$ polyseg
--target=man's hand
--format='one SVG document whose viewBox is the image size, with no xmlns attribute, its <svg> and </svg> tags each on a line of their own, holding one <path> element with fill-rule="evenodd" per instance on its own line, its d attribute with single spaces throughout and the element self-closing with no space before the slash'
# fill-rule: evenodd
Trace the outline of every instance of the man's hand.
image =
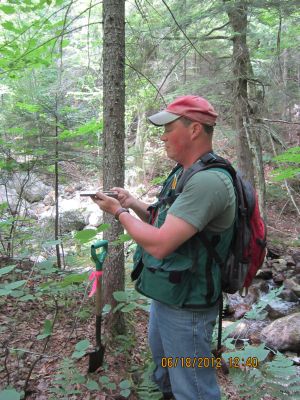
<svg viewBox="0 0 300 400">
<path fill-rule="evenodd" d="M 128 191 L 123 188 L 117 187 L 115 187 L 111 189 L 111 190 L 118 193 L 118 199 L 122 207 L 127 208 L 133 208 L 136 201 L 135 197 Z"/>
<path fill-rule="evenodd" d="M 118 209 L 121 208 L 121 204 L 118 200 L 108 196 L 101 192 L 97 192 L 96 195 L 91 197 L 94 202 L 98 205 L 100 209 L 113 215 L 115 215 Z"/>
</svg>

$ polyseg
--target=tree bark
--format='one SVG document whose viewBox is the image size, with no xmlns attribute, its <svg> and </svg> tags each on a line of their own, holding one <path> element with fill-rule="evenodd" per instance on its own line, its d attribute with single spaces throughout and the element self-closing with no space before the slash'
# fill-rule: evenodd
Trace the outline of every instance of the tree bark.
<svg viewBox="0 0 300 400">
<path fill-rule="evenodd" d="M 224 0 L 228 7 L 227 11 L 230 24 L 234 32 L 233 43 L 233 56 L 232 54 L 234 80 L 233 87 L 233 92 L 234 104 L 233 109 L 237 134 L 237 150 L 238 166 L 244 177 L 257 187 L 258 191 L 259 203 L 261 212 L 265 217 L 265 184 L 261 144 L 259 133 L 251 124 L 252 117 L 259 112 L 259 101 L 254 90 L 252 96 L 251 100 L 255 100 L 255 107 L 249 103 L 248 84 L 249 79 L 253 78 L 253 74 L 247 40 L 248 14 L 248 0 L 238 0 L 231 2 Z"/>
<path fill-rule="evenodd" d="M 239 0 L 234 2 L 229 2 L 225 0 L 226 4 L 230 4 L 227 11 L 230 24 L 234 32 L 233 43 L 233 52 L 232 56 L 234 81 L 233 85 L 234 107 L 233 109 L 237 134 L 237 150 L 238 164 L 239 168 L 247 179 L 254 183 L 254 170 L 251 152 L 247 137 L 247 132 L 245 126 L 245 119 L 248 123 L 248 96 L 247 85 L 248 71 L 250 60 L 249 52 L 247 44 L 247 15 L 248 9 L 247 2 L 243 0 Z"/>
<path fill-rule="evenodd" d="M 103 185 L 105 190 L 109 189 L 115 186 L 124 187 L 124 148 L 125 128 L 124 124 L 125 104 L 125 0 L 103 0 L 103 28 L 104 32 L 103 51 L 103 122 L 104 126 L 103 131 Z M 104 304 L 111 304 L 113 308 L 117 304 L 113 297 L 113 292 L 121 290 L 124 290 L 124 252 L 123 245 L 113 246 L 110 245 L 108 258 L 104 266 L 104 283 L 103 287 L 104 291 Z M 125 330 L 124 318 L 122 313 L 110 313 L 107 322 L 107 328 L 113 334 L 122 334 Z M 110 243 L 118 237 L 123 232 L 123 228 L 119 223 L 115 221 L 113 216 L 104 213 L 104 222 L 111 224 L 110 230 L 106 231 L 104 236 Z"/>
</svg>

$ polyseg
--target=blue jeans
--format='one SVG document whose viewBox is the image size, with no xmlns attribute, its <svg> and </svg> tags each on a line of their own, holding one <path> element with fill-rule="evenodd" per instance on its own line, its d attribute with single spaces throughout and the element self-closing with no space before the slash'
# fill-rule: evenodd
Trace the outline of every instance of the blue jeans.
<svg viewBox="0 0 300 400">
<path fill-rule="evenodd" d="M 153 375 L 153 379 L 158 385 L 162 392 L 172 392 L 176 400 L 221 400 L 220 391 L 216 380 L 216 376 L 213 359 L 211 352 L 211 338 L 213 329 L 218 313 L 218 305 L 212 307 L 203 311 L 193 311 L 185 309 L 176 309 L 157 301 L 153 300 L 151 305 L 149 327 L 149 342 L 154 362 L 156 366 Z M 202 364 L 200 358 L 205 359 L 205 365 Z"/>
</svg>

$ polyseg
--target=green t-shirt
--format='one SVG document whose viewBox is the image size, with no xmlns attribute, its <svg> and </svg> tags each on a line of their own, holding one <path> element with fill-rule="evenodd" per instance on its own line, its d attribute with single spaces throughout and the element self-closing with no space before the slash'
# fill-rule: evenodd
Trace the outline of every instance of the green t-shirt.
<svg viewBox="0 0 300 400">
<path fill-rule="evenodd" d="M 222 172 L 214 170 L 206 170 L 195 174 L 190 178 L 184 187 L 182 192 L 168 210 L 168 213 L 182 219 L 195 227 L 199 232 L 206 228 L 213 232 L 221 232 L 227 229 L 232 225 L 235 215 L 235 195 L 233 185 L 229 176 Z"/>
</svg>

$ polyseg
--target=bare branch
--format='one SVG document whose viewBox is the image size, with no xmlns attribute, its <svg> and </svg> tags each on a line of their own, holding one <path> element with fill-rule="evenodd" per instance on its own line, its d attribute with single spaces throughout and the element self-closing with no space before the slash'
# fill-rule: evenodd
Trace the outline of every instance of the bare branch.
<svg viewBox="0 0 300 400">
<path fill-rule="evenodd" d="M 262 120 L 267 122 L 276 123 L 292 124 L 293 125 L 300 125 L 300 122 L 291 122 L 283 120 L 274 120 L 263 118 Z"/>
<path fill-rule="evenodd" d="M 125 65 L 129 67 L 135 71 L 138 75 L 140 75 L 148 81 L 155 90 L 157 93 L 157 95 L 160 95 L 165 105 L 167 105 L 165 100 L 164 99 L 163 95 L 161 94 L 159 90 L 153 82 L 145 75 L 139 70 L 133 66 L 130 62 L 127 57 L 126 58 L 129 62 L 129 64 L 125 63 Z M 156 97 L 157 99 L 157 96 Z"/>
<path fill-rule="evenodd" d="M 165 5 L 169 12 L 172 17 L 172 18 L 177 26 L 183 34 L 190 44 L 194 49 L 200 57 L 201 57 L 206 61 L 209 63 L 211 62 L 201 53 L 199 51 L 195 46 L 194 44 L 186 34 L 180 25 L 177 21 L 174 15 L 169 7 L 165 1 L 166 0 L 162 0 L 163 4 Z"/>
</svg>

